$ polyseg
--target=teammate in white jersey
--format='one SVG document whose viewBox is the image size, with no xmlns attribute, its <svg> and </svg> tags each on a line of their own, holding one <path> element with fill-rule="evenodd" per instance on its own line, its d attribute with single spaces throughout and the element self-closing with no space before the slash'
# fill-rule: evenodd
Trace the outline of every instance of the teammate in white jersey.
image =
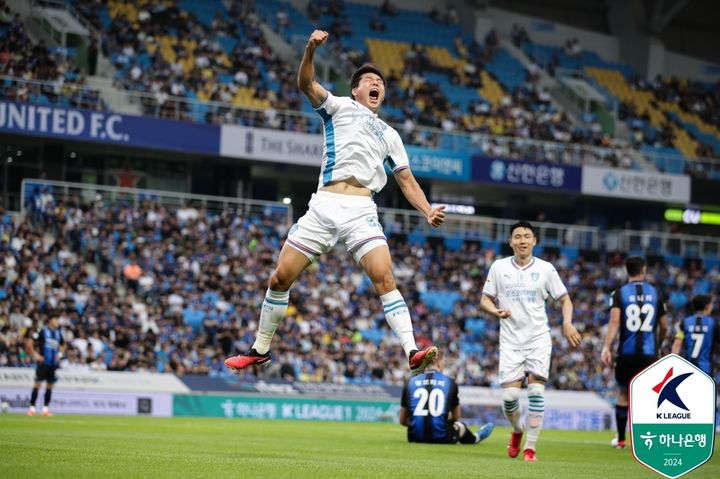
<svg viewBox="0 0 720 479">
<path fill-rule="evenodd" d="M 519 453 L 523 432 L 528 429 L 523 458 L 527 461 L 536 461 L 535 449 L 544 418 L 544 388 L 549 375 L 552 345 L 545 305 L 548 296 L 561 304 L 563 321 L 562 326 L 563 335 L 573 347 L 578 347 L 582 337 L 572 324 L 573 305 L 565 287 L 554 267 L 546 261 L 533 257 L 533 249 L 537 242 L 537 237 L 531 223 L 520 221 L 511 226 L 509 243 L 514 252 L 513 256 L 495 261 L 491 266 L 483 290 L 481 305 L 485 311 L 500 319 L 500 350 L 499 373 L 502 388 L 503 410 L 513 429 L 508 447 L 508 455 L 514 459 Z M 519 398 L 522 383 L 527 375 L 529 405 L 525 428 L 521 423 Z"/>
<path fill-rule="evenodd" d="M 286 314 L 290 288 L 302 272 L 318 257 L 334 246 L 338 241 L 342 242 L 367 274 L 382 302 L 387 322 L 400 339 L 413 374 L 420 374 L 437 354 L 437 348 L 431 346 L 419 351 L 415 342 L 409 310 L 394 281 L 389 249 L 379 221 L 372 195 L 380 191 L 386 183 L 385 164 L 391 169 L 406 199 L 425 216 L 430 225 L 437 228 L 445 221 L 444 206 L 432 207 L 409 169 L 408 157 L 398 133 L 376 115 L 385 97 L 385 85 L 381 70 L 372 65 L 365 64 L 353 74 L 351 82 L 351 98 L 334 96 L 315 80 L 313 60 L 315 50 L 327 40 L 328 32 L 315 30 L 310 37 L 299 69 L 298 86 L 307 97 L 323 120 L 325 145 L 318 189 L 309 202 L 309 209 L 290 230 L 269 283 L 263 304 L 256 339 L 249 352 L 226 359 L 225 363 L 229 368 L 240 369 L 250 365 L 267 363 L 270 359 L 269 348 L 277 326 Z"/>
</svg>

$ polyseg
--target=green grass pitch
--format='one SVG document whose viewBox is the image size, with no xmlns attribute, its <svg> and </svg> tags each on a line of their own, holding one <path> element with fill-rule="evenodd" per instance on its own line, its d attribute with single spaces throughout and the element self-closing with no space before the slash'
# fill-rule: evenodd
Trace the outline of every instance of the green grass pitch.
<svg viewBox="0 0 720 479">
<path fill-rule="evenodd" d="M 3 414 L 0 418 L 0 478 L 130 478 L 197 477 L 220 478 L 399 478 L 406 479 L 429 478 L 555 478 L 559 479 L 616 478 L 621 479 L 661 477 L 635 461 L 629 449 L 615 450 L 609 446 L 611 432 L 590 432 L 544 430 L 538 444 L 538 463 L 524 463 L 521 458 L 509 459 L 504 453 L 510 430 L 498 427 L 489 439 L 479 445 L 423 445 L 406 443 L 404 428 L 394 424 L 379 424 L 190 418 L 167 418 L 84 416 L 25 417 L 21 415 Z M 715 454 L 709 462 L 684 477 L 693 478 L 720 478 L 720 459 Z"/>
</svg>

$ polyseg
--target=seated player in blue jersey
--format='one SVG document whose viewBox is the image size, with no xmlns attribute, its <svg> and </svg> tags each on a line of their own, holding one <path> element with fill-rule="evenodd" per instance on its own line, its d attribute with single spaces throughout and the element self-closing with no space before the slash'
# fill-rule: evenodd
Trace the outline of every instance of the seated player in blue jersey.
<svg viewBox="0 0 720 479">
<path fill-rule="evenodd" d="M 634 376 L 657 360 L 659 345 L 666 337 L 668 327 L 664 303 L 658 290 L 645 280 L 647 270 L 645 259 L 638 257 L 628 257 L 625 262 L 628 278 L 628 283 L 611 293 L 610 308 L 610 316 L 604 346 L 601 352 L 601 361 L 608 366 L 612 364 L 612 356 L 611 347 L 619 330 L 619 342 L 617 348 L 617 358 L 615 362 L 615 375 L 618 386 L 618 395 L 615 409 L 616 415 L 617 437 L 610 442 L 613 447 L 624 448 L 626 427 L 628 415 L 628 386 Z"/>
<path fill-rule="evenodd" d="M 56 381 L 56 374 L 65 346 L 59 324 L 59 318 L 57 313 L 53 311 L 48 314 L 47 324 L 36 331 L 29 329 L 26 335 L 25 350 L 37 363 L 35 382 L 31 395 L 30 405 L 27 414 L 29 416 L 35 416 L 36 412 L 35 404 L 36 404 L 42 382 L 47 383 L 44 398 L 44 405 L 42 409 L 42 416 L 51 416 L 49 409 L 53 386 Z"/>
<path fill-rule="evenodd" d="M 709 375 L 714 378 L 714 352 L 716 345 L 720 343 L 720 330 L 715 319 L 711 316 L 712 310 L 712 299 L 704 294 L 693 297 L 691 303 L 693 310 L 693 314 L 686 317 L 677 325 L 675 337 L 671 352 L 679 355 L 684 348 L 684 356 L 692 363 Z"/>
<path fill-rule="evenodd" d="M 444 365 L 442 355 L 439 351 L 438 354 L 430 364 L 425 372 L 412 378 L 406 383 L 402 393 L 400 415 L 400 424 L 408 428 L 407 438 L 409 442 L 452 444 L 477 444 L 491 435 L 494 425 L 490 422 L 481 427 L 477 433 L 473 433 L 466 424 L 461 421 L 461 414 L 457 383 L 453 379 L 442 373 Z"/>
</svg>

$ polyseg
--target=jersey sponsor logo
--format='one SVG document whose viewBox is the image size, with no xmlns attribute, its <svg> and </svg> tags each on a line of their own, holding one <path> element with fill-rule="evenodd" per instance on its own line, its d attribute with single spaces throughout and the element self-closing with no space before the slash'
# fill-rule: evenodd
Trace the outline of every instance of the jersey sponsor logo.
<svg viewBox="0 0 720 479">
<path fill-rule="evenodd" d="M 353 122 L 356 123 L 361 123 L 364 129 L 375 136 L 381 141 L 384 139 L 385 131 L 389 128 L 386 124 L 373 115 L 362 111 L 352 112 Z"/>
</svg>

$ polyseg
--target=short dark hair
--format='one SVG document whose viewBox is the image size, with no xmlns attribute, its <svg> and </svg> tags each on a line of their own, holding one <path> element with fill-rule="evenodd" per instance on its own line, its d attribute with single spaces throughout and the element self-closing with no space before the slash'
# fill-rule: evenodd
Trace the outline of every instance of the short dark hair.
<svg viewBox="0 0 720 479">
<path fill-rule="evenodd" d="M 706 295 L 697 295 L 692 298 L 691 305 L 692 303 L 693 312 L 700 312 L 704 310 L 711 301 L 710 297 Z"/>
<path fill-rule="evenodd" d="M 512 239 L 512 236 L 515 230 L 519 228 L 525 228 L 530 230 L 535 238 L 537 238 L 537 233 L 532 225 L 532 224 L 527 221 L 522 220 L 513 224 L 510 228 L 510 233 L 509 235 Z"/>
<path fill-rule="evenodd" d="M 350 86 L 351 90 L 357 87 L 361 78 L 363 74 L 368 73 L 373 73 L 377 75 L 382 79 L 383 83 L 385 83 L 384 76 L 380 68 L 375 65 L 370 63 L 366 63 L 357 69 L 353 74 L 351 78 Z M 351 94 L 354 100 L 354 95 Z"/>
<path fill-rule="evenodd" d="M 637 276 L 643 273 L 643 269 L 646 265 L 645 261 L 642 257 L 636 256 L 626 258 L 625 263 L 626 269 L 629 276 Z"/>
</svg>

